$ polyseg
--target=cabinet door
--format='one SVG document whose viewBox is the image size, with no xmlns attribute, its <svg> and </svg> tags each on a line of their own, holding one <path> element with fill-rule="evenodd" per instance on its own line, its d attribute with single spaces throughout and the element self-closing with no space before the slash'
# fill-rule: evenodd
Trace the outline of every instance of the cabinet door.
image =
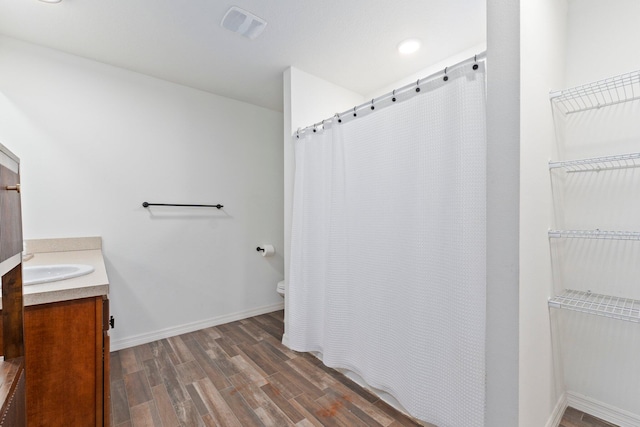
<svg viewBox="0 0 640 427">
<path fill-rule="evenodd" d="M 27 386 L 27 421 L 29 426 L 70 427 L 102 426 L 104 417 L 103 400 L 103 353 L 102 296 L 42 305 L 29 306 L 25 308 L 25 339 Z"/>
<path fill-rule="evenodd" d="M 14 255 L 19 254 L 22 250 L 22 228 L 21 217 L 20 194 L 17 190 L 8 190 L 7 187 L 14 188 L 18 185 L 20 180 L 18 171 L 17 166 L 9 165 L 10 167 L 0 164 L 0 263 Z"/>
</svg>

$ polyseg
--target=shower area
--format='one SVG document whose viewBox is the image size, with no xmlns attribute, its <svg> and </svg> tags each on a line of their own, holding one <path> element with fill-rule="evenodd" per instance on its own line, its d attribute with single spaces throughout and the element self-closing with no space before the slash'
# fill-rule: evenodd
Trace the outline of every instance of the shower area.
<svg viewBox="0 0 640 427">
<path fill-rule="evenodd" d="M 295 165 L 291 219 L 290 254 L 286 298 L 287 321 L 284 343 L 296 351 L 316 353 L 327 366 L 341 369 L 417 418 L 439 426 L 482 426 L 485 416 L 486 209 L 486 93 L 485 56 L 481 52 L 420 79 L 296 131 L 291 140 Z"/>
<path fill-rule="evenodd" d="M 563 212 L 575 219 L 568 229 L 587 227 L 578 222 L 601 214 L 628 222 L 610 225 L 598 219 L 587 226 L 605 231 L 603 225 L 637 233 L 637 202 L 631 195 L 637 191 L 637 167 L 584 173 L 549 171 L 549 160 L 559 160 L 557 129 L 550 104 L 549 91 L 586 85 L 640 69 L 640 58 L 632 43 L 640 36 L 636 21 L 640 7 L 634 0 L 619 0 L 605 3 L 594 0 L 545 0 L 538 2 L 508 2 L 493 0 L 487 2 L 486 147 L 486 199 L 484 349 L 484 390 L 473 395 L 484 402 L 484 421 L 442 420 L 437 410 L 404 399 L 402 387 L 380 381 L 377 373 L 368 371 L 378 354 L 363 347 L 355 349 L 363 355 L 332 354 L 330 334 L 319 335 L 339 319 L 332 313 L 305 325 L 292 318 L 292 297 L 286 298 L 285 344 L 318 352 L 327 362 L 343 368 L 383 395 L 390 394 L 409 412 L 437 424 L 536 427 L 557 427 L 568 405 L 614 424 L 632 427 L 640 426 L 638 345 L 640 336 L 637 323 L 556 308 L 548 302 L 564 288 L 578 287 L 564 278 L 600 279 L 600 289 L 588 285 L 583 291 L 637 299 L 637 252 L 634 241 L 568 239 L 549 234 L 549 230 L 560 226 L 558 206 L 577 209 Z M 334 151 L 333 124 L 326 123 L 337 111 L 344 120 L 355 106 L 362 106 L 352 124 L 363 127 L 373 141 L 379 130 L 361 124 L 378 113 L 378 104 L 360 96 L 291 67 L 285 74 L 285 184 L 285 197 L 291 196 L 285 209 L 285 243 L 292 240 L 295 163 L 326 146 L 319 159 L 352 161 L 352 151 Z M 425 258 L 405 250 L 412 241 L 398 247 L 382 238 L 395 234 L 382 224 L 390 215 L 400 222 L 407 210 L 405 195 L 413 188 L 401 185 L 397 192 L 390 191 L 369 209 L 371 231 L 364 237 L 368 245 L 349 255 L 361 259 L 364 278 L 394 255 Z M 572 153 L 569 160 L 637 153 L 638 141 L 637 110 L 629 112 L 633 118 L 625 127 L 601 126 L 620 119 L 613 112 L 637 106 L 638 100 L 612 107 L 576 114 L 571 126 L 579 119 L 597 131 L 585 134 L 584 127 L 576 127 L 587 138 L 603 137 L 599 152 Z M 399 263 L 379 285 L 383 296 L 378 301 L 368 296 L 374 283 L 365 283 L 357 291 L 359 300 L 347 307 L 348 316 L 381 300 L 397 302 L 399 288 L 408 285 L 397 278 L 411 270 L 410 263 Z M 361 321 L 364 328 L 398 320 L 406 327 L 421 296 L 408 305 Z M 310 252 L 296 254 L 345 263 L 341 252 L 309 245 Z M 592 204 L 556 204 L 558 184 L 576 191 L 561 194 L 588 197 Z M 396 345 L 398 361 L 385 367 L 395 375 L 400 364 L 410 362 L 415 355 Z M 476 49 L 429 72 L 443 79 L 445 67 L 467 60 L 482 50 Z M 581 266 L 593 259 L 613 267 L 588 276 Z M 343 201 L 336 199 L 327 204 L 320 202 L 312 215 L 327 216 Z M 463 322 L 477 313 L 443 307 L 444 314 Z M 336 233 L 347 225 L 336 223 L 315 233 L 348 239 L 349 234 Z M 343 275 L 352 265 L 341 265 L 331 278 L 340 283 L 351 282 L 351 273 Z M 364 335 L 357 333 L 342 343 L 348 351 L 361 344 Z M 608 198 L 620 195 L 623 209 L 611 209 L 598 195 Z M 611 289 L 612 278 L 624 278 L 632 292 Z M 302 345 L 296 336 L 303 326 L 315 332 Z M 610 176 L 629 178 L 632 185 L 612 186 Z M 285 271 L 291 275 L 293 251 L 290 246 L 285 257 Z M 377 173 L 366 182 L 375 182 L 382 193 L 387 185 Z M 334 297 L 347 302 L 347 288 L 338 286 Z M 349 177 L 339 174 L 323 184 L 336 185 Z M 441 250 L 460 242 L 454 231 Z M 430 231 L 422 238 L 432 244 L 438 234 Z M 461 176 L 449 170 L 442 172 L 447 179 Z M 312 309 L 319 312 L 324 301 L 315 300 Z M 350 234 L 364 225 L 356 220 L 350 230 Z M 371 156 L 368 144 L 362 144 L 361 152 Z M 296 129 L 312 125 L 296 138 Z M 455 389 L 457 379 L 452 376 L 449 390 Z M 398 152 L 384 160 L 393 163 Z M 440 297 L 429 295 L 427 305 Z M 633 136 L 619 134 L 631 128 Z M 469 344 L 463 338 L 451 344 Z M 453 301 L 455 288 L 446 294 Z M 625 259 L 633 261 L 617 269 Z M 365 109 L 374 112 L 364 117 Z M 295 152 L 294 145 L 304 146 Z"/>
</svg>

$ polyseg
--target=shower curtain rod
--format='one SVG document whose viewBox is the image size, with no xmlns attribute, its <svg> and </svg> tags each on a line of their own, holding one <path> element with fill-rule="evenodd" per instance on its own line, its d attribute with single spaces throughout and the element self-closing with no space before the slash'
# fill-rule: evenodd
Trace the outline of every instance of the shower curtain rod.
<svg viewBox="0 0 640 427">
<path fill-rule="evenodd" d="M 486 59 L 486 50 L 480 53 L 459 62 L 451 66 L 446 67 L 442 70 L 423 78 L 418 79 L 415 83 L 408 84 L 364 103 L 354 107 L 341 113 L 337 113 L 331 117 L 303 128 L 298 128 L 296 135 L 297 139 L 302 134 L 310 130 L 316 131 L 318 127 L 323 125 L 325 122 L 329 122 L 336 118 L 338 119 L 338 123 L 342 123 L 342 117 L 352 113 L 355 116 L 358 111 L 365 107 L 369 107 L 372 111 L 375 107 L 375 103 L 391 98 L 395 103 L 395 96 L 413 89 L 417 92 L 420 92 L 420 83 L 429 80 L 442 76 L 446 82 L 448 79 L 447 73 L 460 67 Z"/>
</svg>

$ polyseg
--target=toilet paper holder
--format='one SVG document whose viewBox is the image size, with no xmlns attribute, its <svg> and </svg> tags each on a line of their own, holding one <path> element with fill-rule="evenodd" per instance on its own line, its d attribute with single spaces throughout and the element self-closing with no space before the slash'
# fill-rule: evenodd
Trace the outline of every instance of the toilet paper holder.
<svg viewBox="0 0 640 427">
<path fill-rule="evenodd" d="M 274 255 L 275 253 L 275 249 L 273 245 L 269 244 L 263 244 L 261 248 L 261 246 L 256 247 L 256 251 L 261 252 L 263 257 L 270 257 Z"/>
</svg>

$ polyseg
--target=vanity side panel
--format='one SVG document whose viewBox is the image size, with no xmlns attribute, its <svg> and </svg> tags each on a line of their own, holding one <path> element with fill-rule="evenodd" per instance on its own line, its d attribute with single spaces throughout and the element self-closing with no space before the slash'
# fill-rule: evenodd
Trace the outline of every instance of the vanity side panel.
<svg viewBox="0 0 640 427">
<path fill-rule="evenodd" d="M 22 280 L 22 265 L 20 263 L 2 277 L 2 300 L 3 308 L 1 317 L 2 319 L 2 337 L 1 341 L 4 357 L 8 360 L 25 355 L 24 332 L 23 317 L 24 319 L 23 303 Z"/>
<path fill-rule="evenodd" d="M 109 333 L 110 325 L 110 319 L 109 300 L 105 295 L 102 300 L 103 303 L 102 308 L 102 356 L 103 360 L 102 373 L 102 387 L 97 392 L 98 398 L 101 392 L 102 394 L 102 398 L 100 403 L 102 406 L 102 411 L 103 427 L 110 427 L 110 409 L 111 405 L 110 392 L 110 337 Z"/>
</svg>

